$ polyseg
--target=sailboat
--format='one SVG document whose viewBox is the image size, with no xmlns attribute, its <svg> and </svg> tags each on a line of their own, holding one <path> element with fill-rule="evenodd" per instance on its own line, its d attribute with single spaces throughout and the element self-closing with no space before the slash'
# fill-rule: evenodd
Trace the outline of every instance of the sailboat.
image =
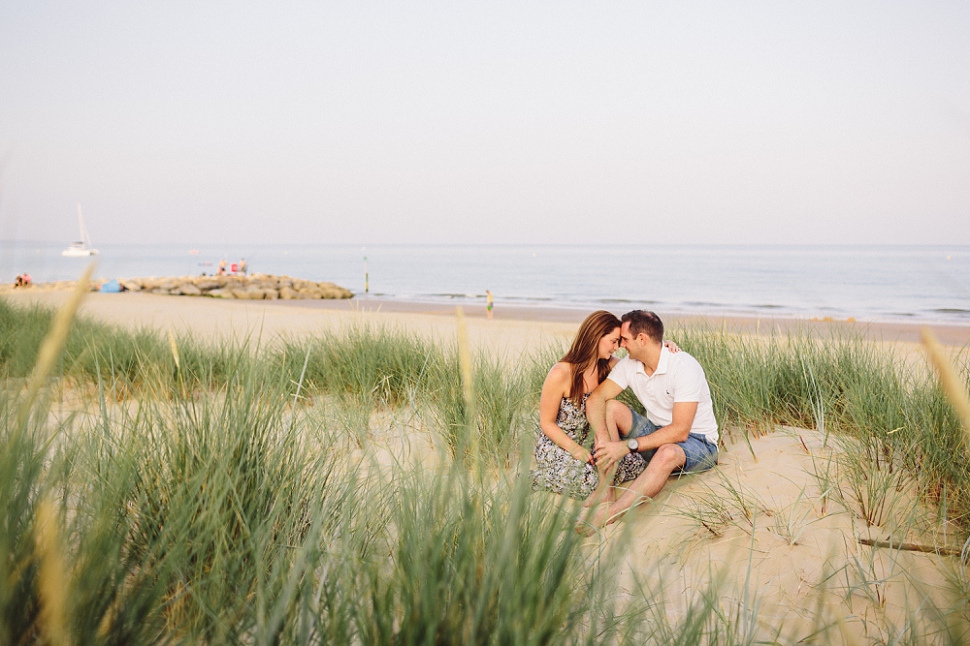
<svg viewBox="0 0 970 646">
<path fill-rule="evenodd" d="M 90 247 L 90 239 L 86 232 L 83 223 L 83 218 L 80 203 L 77 207 L 79 223 L 80 235 L 81 240 L 73 243 L 66 249 L 62 251 L 62 256 L 69 257 L 84 257 L 98 255 L 98 250 Z"/>
</svg>

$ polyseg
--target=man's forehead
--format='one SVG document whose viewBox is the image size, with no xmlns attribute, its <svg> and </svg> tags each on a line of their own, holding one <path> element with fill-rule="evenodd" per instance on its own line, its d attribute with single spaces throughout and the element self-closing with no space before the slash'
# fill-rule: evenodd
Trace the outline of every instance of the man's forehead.
<svg viewBox="0 0 970 646">
<path fill-rule="evenodd" d="M 621 335 L 629 335 L 630 327 L 630 323 L 631 322 L 627 321 L 622 323 L 621 330 Z"/>
</svg>

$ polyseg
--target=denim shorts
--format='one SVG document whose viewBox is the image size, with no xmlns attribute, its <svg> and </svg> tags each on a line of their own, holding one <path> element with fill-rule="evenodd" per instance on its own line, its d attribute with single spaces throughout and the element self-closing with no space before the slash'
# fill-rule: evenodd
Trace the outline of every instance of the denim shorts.
<svg viewBox="0 0 970 646">
<path fill-rule="evenodd" d="M 676 444 L 684 450 L 686 457 L 685 465 L 672 473 L 695 473 L 705 471 L 716 465 L 718 460 L 718 448 L 703 435 L 694 433 L 690 433 L 686 441 Z M 631 409 L 633 420 L 631 432 L 626 435 L 621 435 L 621 439 L 635 438 L 648 435 L 662 428 L 654 425 L 650 420 Z M 656 450 L 650 450 L 640 452 L 648 462 L 653 456 Z"/>
</svg>

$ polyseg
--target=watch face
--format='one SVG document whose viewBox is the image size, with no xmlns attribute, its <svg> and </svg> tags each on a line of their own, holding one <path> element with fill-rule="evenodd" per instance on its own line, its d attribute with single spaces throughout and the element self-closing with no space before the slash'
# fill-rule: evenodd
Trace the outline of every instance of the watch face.
<svg viewBox="0 0 970 646">
<path fill-rule="evenodd" d="M 630 449 L 632 453 L 633 452 L 637 451 L 638 447 L 638 443 L 636 439 L 630 439 L 627 441 L 627 445 Z"/>
</svg>

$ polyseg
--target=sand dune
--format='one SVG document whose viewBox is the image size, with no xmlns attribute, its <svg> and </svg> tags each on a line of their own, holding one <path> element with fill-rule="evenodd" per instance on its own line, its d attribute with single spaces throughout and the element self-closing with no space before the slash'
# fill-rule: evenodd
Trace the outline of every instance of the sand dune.
<svg viewBox="0 0 970 646">
<path fill-rule="evenodd" d="M 862 545 L 859 538 L 910 542 L 953 550 L 963 547 L 957 536 L 947 536 L 934 514 L 908 495 L 905 477 L 889 484 L 879 529 L 863 520 L 862 507 L 877 481 L 854 482 L 845 462 L 853 448 L 810 429 L 780 428 L 746 442 L 739 432 L 726 429 L 720 465 L 715 471 L 673 479 L 661 493 L 626 518 L 587 539 L 591 556 L 601 547 L 624 550 L 629 572 L 617 584 L 633 594 L 633 573 L 643 576 L 665 614 L 681 617 L 713 582 L 722 582 L 717 601 L 726 613 L 759 605 L 759 621 L 782 627 L 781 640 L 802 638 L 823 625 L 836 624 L 844 642 L 889 639 L 885 626 L 914 621 L 937 622 L 933 609 L 951 608 L 957 603 L 948 580 L 965 576 L 958 557 Z M 128 328 L 150 327 L 188 333 L 213 340 L 308 335 L 360 322 L 400 327 L 451 342 L 456 332 L 455 318 L 448 311 L 383 311 L 379 308 L 290 307 L 272 303 L 223 301 L 138 294 L 109 295 L 91 294 L 83 305 L 82 314 Z M 507 355 L 511 360 L 550 340 L 569 341 L 577 326 L 577 321 L 512 319 L 488 321 L 472 311 L 467 324 L 472 345 Z M 420 458 L 434 452 L 428 437 L 419 434 L 411 438 L 375 433 L 374 453 L 378 460 L 399 453 L 402 442 Z M 67 297 L 65 292 L 25 292 L 6 297 L 16 303 L 35 302 L 55 306 Z"/>
</svg>

